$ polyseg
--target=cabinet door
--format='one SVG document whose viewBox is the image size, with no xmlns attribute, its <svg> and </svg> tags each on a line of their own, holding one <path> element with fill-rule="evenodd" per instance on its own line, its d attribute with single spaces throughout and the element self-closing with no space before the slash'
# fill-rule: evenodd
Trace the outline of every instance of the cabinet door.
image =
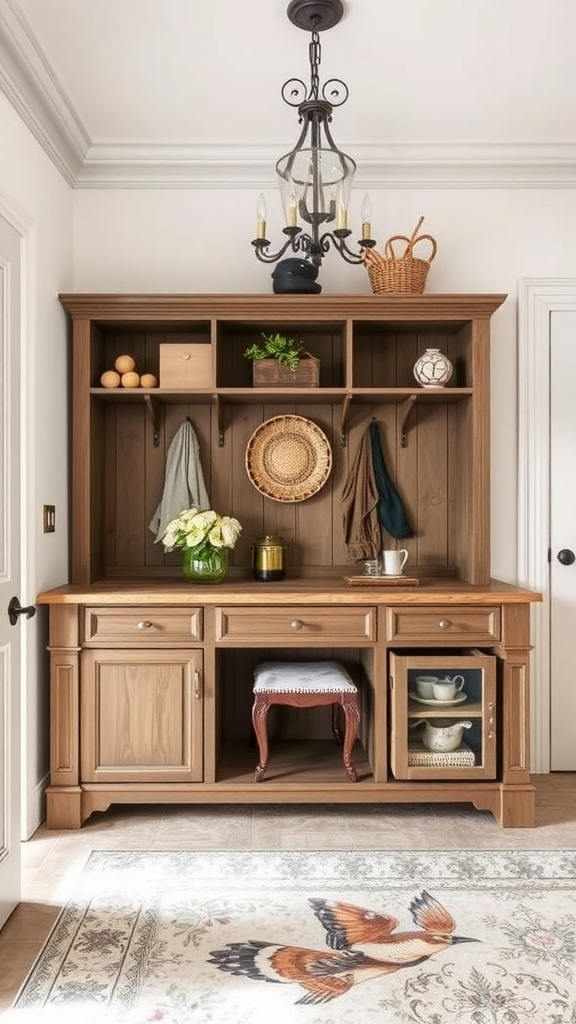
<svg viewBox="0 0 576 1024">
<path fill-rule="evenodd" d="M 496 657 L 478 652 L 457 654 L 405 656 L 390 651 L 389 679 L 391 703 L 391 768 L 395 778 L 436 780 L 457 779 L 495 779 L 496 772 Z M 464 681 L 460 689 L 452 699 L 444 700 L 418 695 L 417 678 L 422 676 L 439 679 L 461 677 Z"/>
<path fill-rule="evenodd" d="M 186 650 L 84 650 L 81 657 L 81 779 L 82 783 L 139 782 L 194 782 L 202 780 L 202 652 Z"/>
</svg>

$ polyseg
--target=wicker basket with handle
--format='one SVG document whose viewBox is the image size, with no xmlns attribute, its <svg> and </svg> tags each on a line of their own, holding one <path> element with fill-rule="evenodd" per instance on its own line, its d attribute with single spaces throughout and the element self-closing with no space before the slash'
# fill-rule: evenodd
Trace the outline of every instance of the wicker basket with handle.
<svg viewBox="0 0 576 1024">
<path fill-rule="evenodd" d="M 429 268 L 436 254 L 437 246 L 435 239 L 429 234 L 417 235 L 423 221 L 421 217 L 411 237 L 400 235 L 391 236 L 385 243 L 385 256 L 381 255 L 371 248 L 364 248 L 362 255 L 369 277 L 373 293 L 403 293 L 420 294 L 424 292 Z M 415 247 L 423 242 L 430 242 L 431 250 L 427 259 L 416 257 L 414 253 Z M 405 250 L 401 256 L 395 252 L 394 243 L 405 242 Z"/>
</svg>

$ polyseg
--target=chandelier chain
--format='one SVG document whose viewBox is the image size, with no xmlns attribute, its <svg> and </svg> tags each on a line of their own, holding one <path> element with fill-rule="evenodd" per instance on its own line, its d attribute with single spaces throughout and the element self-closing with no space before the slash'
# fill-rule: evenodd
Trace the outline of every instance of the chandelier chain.
<svg viewBox="0 0 576 1024">
<path fill-rule="evenodd" d="M 317 27 L 317 19 L 314 19 L 311 41 L 309 47 L 309 59 L 311 75 L 311 79 L 309 99 L 317 100 L 319 97 L 319 69 L 321 61 L 321 46 L 319 33 Z"/>
</svg>

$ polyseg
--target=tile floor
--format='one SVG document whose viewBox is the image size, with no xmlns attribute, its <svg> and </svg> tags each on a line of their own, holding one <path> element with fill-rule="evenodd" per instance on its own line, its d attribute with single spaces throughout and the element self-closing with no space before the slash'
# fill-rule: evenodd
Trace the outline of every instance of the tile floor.
<svg viewBox="0 0 576 1024">
<path fill-rule="evenodd" d="M 114 807 L 104 814 L 94 814 L 80 831 L 50 833 L 43 825 L 22 848 L 22 901 L 0 933 L 0 1014 L 10 1007 L 66 899 L 67 892 L 93 849 L 310 849 L 517 849 L 576 848 L 576 774 L 564 773 L 535 777 L 537 814 L 535 829 L 500 829 L 490 812 L 480 812 L 467 805 L 404 805 L 240 806 L 236 807 L 192 806 L 154 806 Z"/>
</svg>

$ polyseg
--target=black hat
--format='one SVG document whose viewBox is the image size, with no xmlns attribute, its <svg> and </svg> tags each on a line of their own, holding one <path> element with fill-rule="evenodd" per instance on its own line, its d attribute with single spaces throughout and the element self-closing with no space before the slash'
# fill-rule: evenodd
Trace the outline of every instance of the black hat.
<svg viewBox="0 0 576 1024">
<path fill-rule="evenodd" d="M 310 293 L 317 294 L 321 292 L 321 286 L 316 281 L 318 270 L 313 264 L 306 260 L 297 258 L 289 258 L 279 262 L 272 273 L 274 293 Z"/>
</svg>

